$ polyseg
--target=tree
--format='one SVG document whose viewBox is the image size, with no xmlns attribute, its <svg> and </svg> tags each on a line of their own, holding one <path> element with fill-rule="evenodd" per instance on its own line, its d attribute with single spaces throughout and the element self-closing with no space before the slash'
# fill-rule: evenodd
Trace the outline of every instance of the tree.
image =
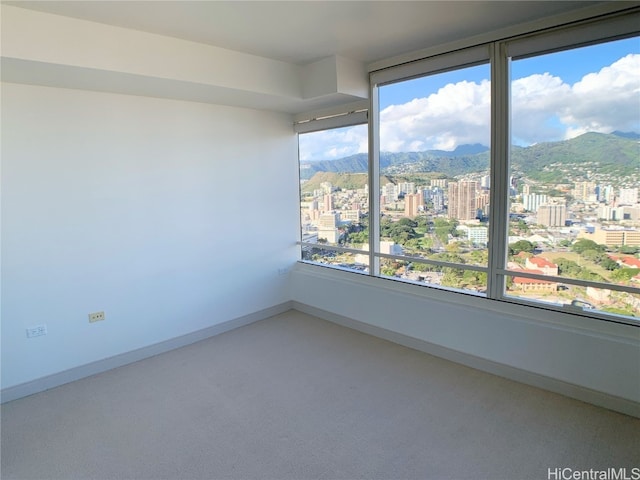
<svg viewBox="0 0 640 480">
<path fill-rule="evenodd" d="M 417 263 L 413 263 L 413 270 L 414 270 L 418 272 L 426 272 L 431 271 L 432 266 L 428 264 L 420 263 L 415 262 Z"/>
<path fill-rule="evenodd" d="M 409 218 L 403 218 L 396 222 L 386 219 L 381 220 L 380 232 L 382 237 L 389 238 L 398 244 L 403 245 L 409 240 L 417 237 L 417 234 L 413 228 L 418 224 Z"/>
<path fill-rule="evenodd" d="M 607 257 L 605 257 L 600 263 L 601 266 L 607 270 L 612 271 L 619 269 L 620 267 L 616 262 Z"/>
<path fill-rule="evenodd" d="M 470 287 L 486 287 L 487 281 L 487 276 L 486 272 L 481 272 L 470 270 L 465 270 L 462 278 L 463 280 L 463 286 Z"/>
<path fill-rule="evenodd" d="M 606 252 L 606 246 L 598 244 L 590 239 L 582 238 L 575 241 L 571 247 L 574 252 L 581 254 L 586 250 L 595 250 L 599 252 Z"/>
<path fill-rule="evenodd" d="M 415 218 L 416 227 L 421 228 L 425 228 L 427 225 L 427 217 L 423 215 L 422 215 Z"/>
<path fill-rule="evenodd" d="M 624 283 L 628 283 L 632 278 L 640 273 L 640 269 L 636 268 L 620 268 L 616 270 L 611 274 L 611 280 L 615 282 Z"/>
<path fill-rule="evenodd" d="M 521 252 L 533 253 L 535 246 L 533 243 L 526 240 L 521 240 L 509 245 L 509 255 L 516 255 Z"/>
<path fill-rule="evenodd" d="M 368 240 L 369 234 L 368 230 L 358 232 L 350 233 L 349 234 L 347 238 L 347 243 L 350 244 L 363 244 L 368 243 Z"/>
<path fill-rule="evenodd" d="M 384 276 L 394 276 L 396 270 L 392 267 L 388 266 L 385 266 L 381 267 L 381 274 Z"/>
<path fill-rule="evenodd" d="M 558 266 L 558 271 L 559 275 L 565 276 L 567 277 L 574 278 L 581 272 L 581 268 L 576 262 L 569 260 L 565 258 L 558 258 L 554 261 Z"/>
<path fill-rule="evenodd" d="M 453 242 L 448 244 L 447 244 L 445 248 L 446 252 L 454 254 L 456 254 L 460 253 L 460 243 L 458 242 Z"/>
<path fill-rule="evenodd" d="M 488 262 L 488 251 L 485 249 L 481 250 L 473 250 L 469 255 L 470 259 L 475 263 L 481 265 L 486 265 Z"/>
<path fill-rule="evenodd" d="M 444 274 L 440 283 L 444 286 L 459 288 L 461 287 L 462 279 L 464 274 L 464 270 L 447 267 L 443 268 Z"/>
<path fill-rule="evenodd" d="M 594 249 L 586 249 L 588 250 L 583 250 L 580 255 L 586 260 L 591 261 L 595 263 L 597 263 L 600 258 L 601 253 Z"/>
</svg>

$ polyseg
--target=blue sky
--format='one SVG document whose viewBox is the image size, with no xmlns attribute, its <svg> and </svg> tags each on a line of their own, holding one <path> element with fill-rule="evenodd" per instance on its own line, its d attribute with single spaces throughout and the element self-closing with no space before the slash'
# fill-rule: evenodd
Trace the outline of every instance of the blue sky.
<svg viewBox="0 0 640 480">
<path fill-rule="evenodd" d="M 588 131 L 607 133 L 615 130 L 640 132 L 640 38 L 618 41 L 513 61 L 511 67 L 512 143 L 524 146 L 544 141 L 554 141 L 572 138 Z M 468 143 L 489 145 L 490 99 L 489 65 L 480 65 L 380 87 L 380 142 L 382 151 L 419 151 L 433 149 L 453 150 L 456 146 Z M 333 159 L 367 151 L 366 129 L 350 128 L 300 136 L 301 160 Z"/>
<path fill-rule="evenodd" d="M 598 70 L 603 66 L 610 65 L 621 57 L 621 52 L 640 53 L 640 38 L 633 38 L 593 46 L 554 53 L 552 58 L 545 56 L 535 57 L 513 62 L 511 66 L 511 74 L 513 79 L 522 78 L 537 73 L 548 72 L 563 79 L 565 83 L 573 84 L 580 80 L 584 74 Z M 380 108 L 384 109 L 390 105 L 403 103 L 435 92 L 445 83 L 456 83 L 466 80 L 478 83 L 483 79 L 488 79 L 490 75 L 489 65 L 481 65 L 473 68 L 448 72 L 434 77 L 425 77 L 386 86 L 380 92 Z"/>
</svg>

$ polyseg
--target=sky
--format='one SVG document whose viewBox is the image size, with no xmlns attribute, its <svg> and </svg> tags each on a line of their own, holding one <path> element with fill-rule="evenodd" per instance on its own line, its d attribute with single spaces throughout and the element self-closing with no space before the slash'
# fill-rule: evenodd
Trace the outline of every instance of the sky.
<svg viewBox="0 0 640 480">
<path fill-rule="evenodd" d="M 544 55 L 511 61 L 511 127 L 513 144 L 526 146 L 541 142 L 570 139 L 590 131 L 609 133 L 616 130 L 640 132 L 640 38 L 629 39 Z M 460 145 L 478 143 L 489 146 L 490 124 L 490 68 L 487 64 L 401 82 L 380 87 L 380 136 L 381 152 L 421 151 L 433 149 L 452 150 Z M 327 160 L 367 152 L 367 126 L 358 126 L 300 135 L 300 160 Z"/>
</svg>

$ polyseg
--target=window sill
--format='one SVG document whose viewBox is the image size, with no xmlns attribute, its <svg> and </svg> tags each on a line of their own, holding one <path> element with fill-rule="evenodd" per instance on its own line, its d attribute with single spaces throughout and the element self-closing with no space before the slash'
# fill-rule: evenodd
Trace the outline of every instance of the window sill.
<svg viewBox="0 0 640 480">
<path fill-rule="evenodd" d="M 597 334 L 620 340 L 636 343 L 640 340 L 640 325 L 635 325 L 597 318 L 573 312 L 562 312 L 541 307 L 488 299 L 484 295 L 469 293 L 462 293 L 380 277 L 375 277 L 362 273 L 299 261 L 291 272 L 295 275 L 303 275 L 345 284 L 345 288 L 362 286 L 382 290 L 397 297 L 406 296 L 450 304 L 454 306 L 494 313 L 511 317 L 515 320 L 545 325 L 549 327 L 569 331 Z"/>
</svg>

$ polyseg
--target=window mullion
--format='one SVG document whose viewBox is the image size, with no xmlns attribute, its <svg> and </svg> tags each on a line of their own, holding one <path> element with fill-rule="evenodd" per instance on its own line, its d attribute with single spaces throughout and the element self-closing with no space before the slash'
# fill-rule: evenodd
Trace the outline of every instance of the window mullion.
<svg viewBox="0 0 640 480">
<path fill-rule="evenodd" d="M 369 163 L 368 167 L 369 203 L 369 265 L 370 275 L 375 276 L 380 276 L 380 259 L 377 254 L 380 250 L 380 166 L 379 111 L 379 95 L 378 86 L 371 81 L 370 94 L 369 121 Z"/>
<path fill-rule="evenodd" d="M 509 68 L 505 45 L 501 43 L 493 43 L 491 47 L 491 155 L 490 224 L 489 249 L 489 270 L 487 290 L 487 297 L 495 299 L 501 298 L 504 293 L 505 278 L 497 272 L 505 268 L 508 229 L 509 183 L 508 162 L 510 133 L 509 126 Z"/>
</svg>

